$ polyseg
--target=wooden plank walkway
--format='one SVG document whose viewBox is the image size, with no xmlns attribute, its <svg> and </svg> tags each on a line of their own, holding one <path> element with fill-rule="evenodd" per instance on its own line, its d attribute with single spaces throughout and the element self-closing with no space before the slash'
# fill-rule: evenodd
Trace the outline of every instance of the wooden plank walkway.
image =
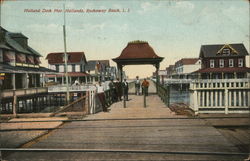
<svg viewBox="0 0 250 161">
<path fill-rule="evenodd" d="M 148 105 L 145 109 L 143 106 L 143 100 L 142 96 L 129 95 L 130 101 L 127 102 L 127 108 L 123 108 L 123 103 L 119 102 L 112 105 L 109 112 L 103 112 L 93 115 L 88 116 L 84 120 L 66 123 L 62 126 L 41 139 L 37 143 L 28 147 L 35 150 L 43 149 L 47 149 L 41 152 L 16 152 L 7 156 L 7 159 L 25 160 L 31 158 L 34 160 L 44 159 L 45 160 L 118 160 L 235 160 L 244 160 L 247 156 L 240 153 L 239 149 L 231 143 L 218 131 L 204 120 L 178 116 L 173 113 L 163 104 L 158 96 L 154 95 L 147 96 Z"/>
</svg>

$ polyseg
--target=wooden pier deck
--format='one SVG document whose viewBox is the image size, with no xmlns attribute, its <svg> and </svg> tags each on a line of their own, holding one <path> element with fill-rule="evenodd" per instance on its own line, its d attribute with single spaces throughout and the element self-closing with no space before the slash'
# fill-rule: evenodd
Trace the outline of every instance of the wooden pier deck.
<svg viewBox="0 0 250 161">
<path fill-rule="evenodd" d="M 248 155 L 240 153 L 239 149 L 231 143 L 218 131 L 212 126 L 208 124 L 205 120 L 196 118 L 190 118 L 176 115 L 169 110 L 163 103 L 157 95 L 151 95 L 147 97 L 147 107 L 143 108 L 143 100 L 142 96 L 129 95 L 129 100 L 127 103 L 127 108 L 123 108 L 123 102 L 114 103 L 109 111 L 87 116 L 84 120 L 80 120 L 66 123 L 62 126 L 30 144 L 25 151 L 17 151 L 12 153 L 5 158 L 8 160 L 40 160 L 122 160 L 235 160 L 244 160 Z"/>
</svg>

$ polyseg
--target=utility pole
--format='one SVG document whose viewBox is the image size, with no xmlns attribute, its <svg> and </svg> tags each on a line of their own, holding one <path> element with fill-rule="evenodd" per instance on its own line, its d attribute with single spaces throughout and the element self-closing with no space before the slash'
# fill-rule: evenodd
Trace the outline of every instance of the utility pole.
<svg viewBox="0 0 250 161">
<path fill-rule="evenodd" d="M 65 69 L 66 85 L 67 90 L 66 95 L 66 102 L 69 103 L 69 87 L 68 72 L 68 62 L 67 64 L 68 60 L 67 50 L 66 41 L 66 20 L 65 11 L 66 13 L 65 8 L 65 4 L 63 5 L 64 11 L 64 22 L 63 29 L 64 45 L 64 55 L 65 65 Z"/>
</svg>

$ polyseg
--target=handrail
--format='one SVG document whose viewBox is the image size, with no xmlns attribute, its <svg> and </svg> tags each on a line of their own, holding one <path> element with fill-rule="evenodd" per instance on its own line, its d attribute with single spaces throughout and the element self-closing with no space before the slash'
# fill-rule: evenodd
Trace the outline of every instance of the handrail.
<svg viewBox="0 0 250 161">
<path fill-rule="evenodd" d="M 170 103 L 170 90 L 169 86 L 165 86 L 161 84 L 156 85 L 158 84 L 154 81 L 153 80 L 154 84 L 155 83 L 157 89 L 158 87 L 158 95 L 165 104 L 165 105 L 169 107 Z"/>
</svg>

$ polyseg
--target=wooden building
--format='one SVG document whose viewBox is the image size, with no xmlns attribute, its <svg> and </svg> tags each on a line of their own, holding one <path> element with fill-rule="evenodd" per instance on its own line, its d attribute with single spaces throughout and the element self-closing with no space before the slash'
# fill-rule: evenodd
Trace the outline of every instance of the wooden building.
<svg viewBox="0 0 250 161">
<path fill-rule="evenodd" d="M 0 88 L 3 90 L 12 89 L 12 90 L 28 88 L 38 87 L 42 86 L 40 77 L 47 73 L 53 73 L 56 72 L 40 66 L 40 59 L 41 55 L 35 50 L 28 45 L 28 38 L 21 33 L 16 33 L 10 32 L 0 26 L 0 71 L 1 75 L 0 84 Z"/>
<path fill-rule="evenodd" d="M 205 79 L 230 79 L 243 78 L 247 78 L 250 71 L 250 68 L 246 67 L 246 57 L 248 54 L 248 52 L 245 47 L 242 43 L 238 44 L 231 44 L 209 45 L 203 45 L 201 46 L 199 58 L 201 59 L 202 63 L 202 67 L 201 69 L 196 71 L 200 78 Z"/>
<path fill-rule="evenodd" d="M 77 81 L 76 80 L 80 83 L 85 83 L 90 82 L 90 75 L 85 72 L 85 67 L 87 63 L 86 58 L 84 52 L 67 52 L 68 56 L 68 60 L 67 65 L 69 80 L 69 84 L 73 84 Z M 55 70 L 61 74 L 56 74 L 52 75 L 50 74 L 46 75 L 46 78 L 49 80 L 63 84 L 66 82 L 65 76 L 66 68 L 65 69 L 64 53 L 62 52 L 57 52 L 53 53 L 49 53 L 46 58 L 48 60 L 49 68 Z"/>
</svg>

